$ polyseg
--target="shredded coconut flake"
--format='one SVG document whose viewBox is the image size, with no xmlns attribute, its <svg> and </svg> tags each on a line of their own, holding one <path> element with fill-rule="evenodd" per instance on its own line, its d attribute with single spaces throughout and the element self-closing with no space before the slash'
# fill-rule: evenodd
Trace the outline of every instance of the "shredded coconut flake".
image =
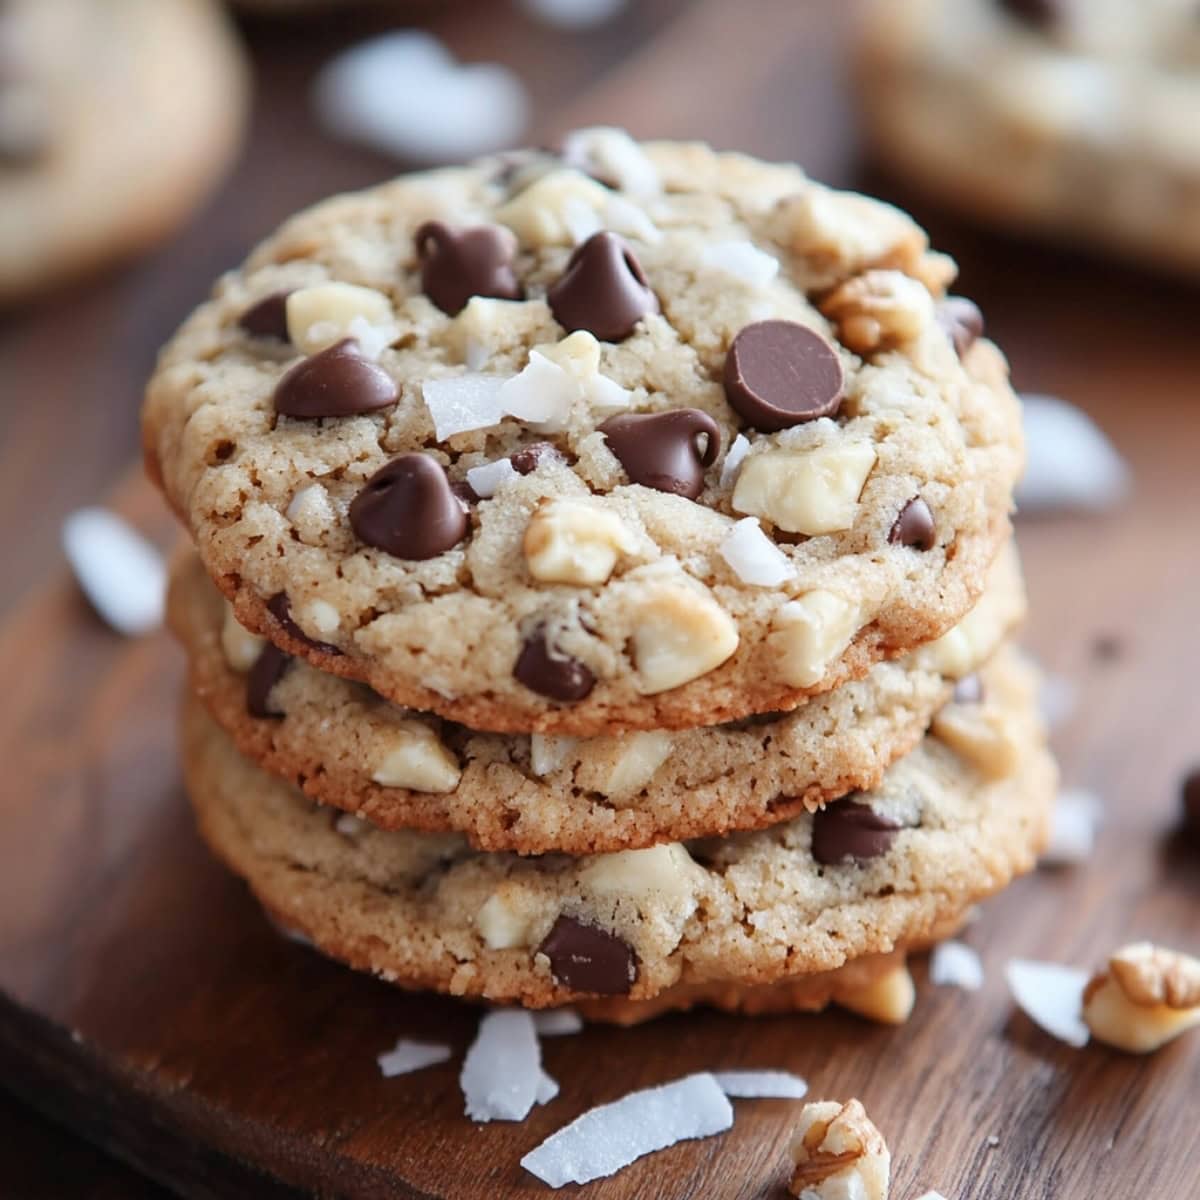
<svg viewBox="0 0 1200 1200">
<path fill-rule="evenodd" d="M 784 554 L 764 533 L 757 518 L 747 517 L 736 523 L 719 548 L 723 558 L 743 582 L 756 586 L 770 587 L 777 586 L 794 576 L 794 569 Z"/>
<path fill-rule="evenodd" d="M 581 391 L 579 383 L 568 371 L 537 351 L 531 351 L 527 364 L 518 375 L 506 381 L 499 391 L 498 398 L 503 412 L 522 421 L 547 427 L 560 427 L 566 420 Z"/>
<path fill-rule="evenodd" d="M 422 391 L 426 405 L 434 422 L 437 440 L 442 441 L 458 433 L 494 426 L 502 420 L 505 412 L 499 396 L 507 381 L 503 376 L 469 373 L 449 378 L 424 381 Z"/>
<path fill-rule="evenodd" d="M 1089 976 L 1085 971 L 1057 964 L 1018 959 L 1008 962 L 1005 974 L 1015 1001 L 1036 1024 L 1051 1035 L 1075 1047 L 1083 1047 L 1089 1039 L 1089 1032 L 1082 1018 L 1082 996 Z"/>
<path fill-rule="evenodd" d="M 527 1116 L 544 1086 L 540 1058 L 540 1048 L 531 1014 L 523 1010 L 497 1010 L 485 1014 L 481 1020 L 477 1036 L 467 1053 L 460 1076 L 460 1084 L 464 1095 L 466 1115 L 478 1123 L 499 1120 L 521 1121 Z"/>
<path fill-rule="evenodd" d="M 701 258 L 705 266 L 732 276 L 754 287 L 763 287 L 774 279 L 779 269 L 778 260 L 755 246 L 749 240 L 733 240 L 716 243 L 706 247 Z"/>
<path fill-rule="evenodd" d="M 774 1070 L 738 1070 L 734 1071 L 713 1072 L 713 1077 L 726 1095 L 735 1098 L 782 1098 L 799 1099 L 806 1095 L 808 1088 L 806 1080 L 789 1072 Z"/>
<path fill-rule="evenodd" d="M 546 1009 L 533 1014 L 536 1031 L 539 1037 L 551 1037 L 578 1034 L 584 1028 L 584 1022 L 579 1013 L 572 1008 Z"/>
<path fill-rule="evenodd" d="M 742 434 L 738 434 L 727 451 L 721 470 L 719 482 L 721 487 L 728 487 L 732 486 L 742 463 L 750 448 L 750 441 Z"/>
<path fill-rule="evenodd" d="M 984 971 L 980 957 L 974 949 L 960 941 L 950 940 L 938 944 L 933 950 L 930 961 L 930 979 L 937 986 L 955 986 L 970 991 L 980 990 L 984 980 Z"/>
<path fill-rule="evenodd" d="M 491 498 L 502 484 L 518 475 L 510 460 L 506 458 L 482 464 L 469 469 L 466 474 L 467 482 L 475 493 L 482 499 Z"/>
<path fill-rule="evenodd" d="M 586 1183 L 612 1174 L 645 1155 L 685 1140 L 713 1135 L 731 1127 L 734 1115 L 729 1101 L 711 1073 L 699 1073 L 659 1087 L 633 1092 L 614 1102 L 593 1108 L 548 1138 L 521 1160 L 521 1166 L 553 1188 L 569 1183 Z"/>
<path fill-rule="evenodd" d="M 62 545 L 79 585 L 98 614 L 116 631 L 129 636 L 143 634 L 162 625 L 166 589 L 166 567 L 159 552 L 122 518 L 103 508 L 91 507 L 76 511 L 66 518 L 62 528 Z"/>
<path fill-rule="evenodd" d="M 1101 809 L 1099 799 L 1091 793 L 1080 789 L 1071 789 L 1060 794 L 1052 811 L 1049 841 L 1040 859 L 1042 864 L 1055 866 L 1079 863 L 1089 858 L 1093 850 L 1097 825 Z"/>
<path fill-rule="evenodd" d="M 382 1075 L 387 1078 L 409 1073 L 450 1060 L 452 1052 L 448 1045 L 400 1038 L 392 1050 L 379 1054 L 377 1061 Z"/>
<path fill-rule="evenodd" d="M 394 324 L 376 325 L 369 323 L 362 315 L 352 318 L 347 327 L 347 334 L 357 341 L 360 352 L 366 357 L 375 360 L 395 341 L 399 333 L 398 327 Z"/>
<path fill-rule="evenodd" d="M 594 410 L 601 413 L 615 412 L 627 409 L 631 404 L 632 393 L 604 375 L 597 373 L 588 383 L 585 389 L 588 400 Z"/>
<path fill-rule="evenodd" d="M 1060 675 L 1044 674 L 1039 692 L 1039 708 L 1042 716 L 1048 727 L 1052 729 L 1059 727 L 1070 717 L 1076 707 L 1077 689 L 1071 680 Z"/>
<path fill-rule="evenodd" d="M 544 1070 L 540 1072 L 536 1094 L 536 1104 L 544 1105 L 552 1101 L 559 1093 L 560 1087 L 557 1081 L 550 1076 Z"/>
<path fill-rule="evenodd" d="M 552 773 L 561 767 L 570 753 L 575 749 L 580 739 L 576 737 L 533 733 L 531 737 L 531 767 L 535 775 L 542 777 Z"/>
</svg>

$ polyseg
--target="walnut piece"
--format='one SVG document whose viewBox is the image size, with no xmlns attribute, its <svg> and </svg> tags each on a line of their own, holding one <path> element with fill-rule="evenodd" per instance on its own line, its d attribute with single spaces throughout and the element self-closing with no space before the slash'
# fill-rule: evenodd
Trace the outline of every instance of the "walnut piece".
<svg viewBox="0 0 1200 1200">
<path fill-rule="evenodd" d="M 916 994 L 913 980 L 905 962 L 901 962 L 866 985 L 835 992 L 833 999 L 834 1003 L 869 1019 L 886 1024 L 898 1025 L 907 1021 L 913 1010 Z"/>
<path fill-rule="evenodd" d="M 1150 1053 L 1200 1023 L 1200 959 L 1144 941 L 1128 945 L 1113 953 L 1105 967 L 1094 976 L 1084 991 L 1083 1017 L 1096 1039 L 1132 1053 Z"/>
<path fill-rule="evenodd" d="M 804 1106 L 790 1148 L 794 1169 L 789 1190 L 801 1200 L 887 1200 L 890 1174 L 890 1154 L 882 1136 L 869 1119 L 860 1101 L 852 1099 L 844 1104 L 832 1101 L 809 1103 Z"/>
<path fill-rule="evenodd" d="M 824 300 L 820 310 L 836 324 L 841 342 L 855 353 L 865 355 L 876 351 L 896 349 L 916 341 L 935 321 L 933 300 L 925 286 L 902 272 L 891 270 L 870 270 L 845 282 Z"/>
</svg>

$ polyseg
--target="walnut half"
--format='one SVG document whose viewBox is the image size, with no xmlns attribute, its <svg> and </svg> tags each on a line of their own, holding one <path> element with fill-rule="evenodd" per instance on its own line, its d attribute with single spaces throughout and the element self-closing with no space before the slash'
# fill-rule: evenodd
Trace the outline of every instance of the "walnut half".
<svg viewBox="0 0 1200 1200">
<path fill-rule="evenodd" d="M 860 1101 L 852 1099 L 844 1104 L 832 1101 L 809 1103 L 804 1106 L 789 1149 L 795 1169 L 790 1184 L 791 1193 L 803 1200 L 887 1200 L 890 1174 L 890 1154 L 882 1136 L 869 1119 Z"/>
<path fill-rule="evenodd" d="M 1111 956 L 1107 965 L 1092 978 L 1084 991 L 1083 1017 L 1096 1039 L 1132 1053 L 1150 1053 L 1200 1023 L 1200 959 L 1143 941 L 1122 947 Z"/>
</svg>

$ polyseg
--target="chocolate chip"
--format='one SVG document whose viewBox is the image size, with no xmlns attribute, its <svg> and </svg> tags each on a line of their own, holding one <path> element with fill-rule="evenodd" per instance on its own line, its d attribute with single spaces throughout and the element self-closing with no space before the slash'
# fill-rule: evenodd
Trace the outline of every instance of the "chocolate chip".
<svg viewBox="0 0 1200 1200">
<path fill-rule="evenodd" d="M 1092 640 L 1091 649 L 1092 658 L 1099 662 L 1107 663 L 1114 662 L 1121 658 L 1125 649 L 1124 643 L 1119 635 L 1112 633 L 1097 634 Z"/>
<path fill-rule="evenodd" d="M 545 442 L 531 443 L 511 455 L 509 461 L 516 472 L 522 476 L 529 475 L 537 469 L 543 461 L 563 461 L 563 456 L 552 443 Z"/>
<path fill-rule="evenodd" d="M 269 642 L 262 650 L 247 676 L 246 697 L 247 712 L 252 716 L 262 718 L 280 717 L 284 714 L 282 709 L 271 704 L 271 692 L 289 668 L 293 660 L 289 655 Z"/>
<path fill-rule="evenodd" d="M 563 274 L 548 290 L 547 299 L 556 320 L 569 332 L 586 330 L 602 341 L 619 342 L 630 336 L 643 316 L 660 311 L 658 299 L 649 286 L 642 268 L 629 245 L 615 233 L 603 231 L 593 235 L 575 249 Z"/>
<path fill-rule="evenodd" d="M 540 695 L 563 702 L 577 702 L 590 694 L 595 684 L 595 676 L 585 664 L 560 652 L 551 646 L 544 626 L 538 626 L 526 640 L 514 666 L 513 676 L 526 687 Z"/>
<path fill-rule="evenodd" d="M 1062 16 L 1062 0 L 998 0 L 1000 6 L 1021 21 L 1045 27 L 1055 24 Z"/>
<path fill-rule="evenodd" d="M 1200 766 L 1196 766 L 1185 778 L 1182 788 L 1182 798 L 1185 830 L 1196 843 L 1200 846 Z"/>
<path fill-rule="evenodd" d="M 646 414 L 624 414 L 610 418 L 598 427 L 633 483 L 694 499 L 703 491 L 705 469 L 713 464 L 720 450 L 720 430 L 712 417 L 698 409 L 686 408 Z"/>
<path fill-rule="evenodd" d="M 565 915 L 561 915 L 537 950 L 549 958 L 554 980 L 574 991 L 606 995 L 623 995 L 629 993 L 638 976 L 638 962 L 632 947 L 613 934 Z"/>
<path fill-rule="evenodd" d="M 267 601 L 267 609 L 279 623 L 283 630 L 298 641 L 321 653 L 332 655 L 341 655 L 341 650 L 335 645 L 313 639 L 306 634 L 292 618 L 290 599 L 285 592 L 278 592 Z"/>
<path fill-rule="evenodd" d="M 392 460 L 372 476 L 351 503 L 349 512 L 350 522 L 357 536 L 364 542 L 402 559 L 419 560 L 433 558 L 458 544 L 466 534 L 468 522 L 464 506 L 453 490 L 444 469 L 434 458 L 420 453 L 409 453 Z"/>
<path fill-rule="evenodd" d="M 889 544 L 897 544 L 923 551 L 928 551 L 936 545 L 936 524 L 932 513 L 923 498 L 918 495 L 908 500 L 901 510 L 888 535 Z"/>
<path fill-rule="evenodd" d="M 397 385 L 382 368 L 362 356 L 355 339 L 345 339 L 303 360 L 286 373 L 275 388 L 274 401 L 277 413 L 298 418 L 319 418 L 347 416 L 369 412 L 394 404 L 398 398 Z"/>
<path fill-rule="evenodd" d="M 901 826 L 874 812 L 870 806 L 847 797 L 826 806 L 814 814 L 812 826 L 812 853 L 815 860 L 822 865 L 838 865 L 848 860 L 859 861 L 871 859 L 886 853 Z"/>
<path fill-rule="evenodd" d="M 438 308 L 449 315 L 456 315 L 473 296 L 518 300 L 523 298 L 523 290 L 512 268 L 517 246 L 515 235 L 504 226 L 476 226 L 455 231 L 440 221 L 430 221 L 419 227 L 414 239 L 421 266 L 422 289 Z"/>
<path fill-rule="evenodd" d="M 738 332 L 725 359 L 724 388 L 729 403 L 751 427 L 766 432 L 779 431 L 817 418 L 835 416 L 841 404 L 844 376 L 841 361 L 834 347 L 815 330 L 793 322 L 773 319 L 748 325 Z"/>
<path fill-rule="evenodd" d="M 290 342 L 287 320 L 286 303 L 290 292 L 285 290 L 275 292 L 263 298 L 244 311 L 238 319 L 238 326 L 245 332 L 254 337 L 273 339 L 286 343 Z"/>
<path fill-rule="evenodd" d="M 985 689 L 981 676 L 976 672 L 963 677 L 956 682 L 953 692 L 953 702 L 960 704 L 981 704 L 985 696 Z"/>
<path fill-rule="evenodd" d="M 478 502 L 482 498 L 474 491 L 467 479 L 450 483 L 451 491 L 462 506 L 464 513 L 469 513 L 472 505 Z"/>
<path fill-rule="evenodd" d="M 985 323 L 982 312 L 974 302 L 964 297 L 948 296 L 937 305 L 935 316 L 938 322 L 948 335 L 959 357 L 963 357 L 983 333 Z"/>
</svg>

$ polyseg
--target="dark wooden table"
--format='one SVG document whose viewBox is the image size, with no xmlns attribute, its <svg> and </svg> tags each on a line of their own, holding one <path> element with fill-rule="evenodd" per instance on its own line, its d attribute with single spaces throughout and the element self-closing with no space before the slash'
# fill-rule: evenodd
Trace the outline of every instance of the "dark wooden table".
<svg viewBox="0 0 1200 1200">
<path fill-rule="evenodd" d="M 508 61 L 526 77 L 538 103 L 535 141 L 588 121 L 616 122 L 643 134 L 690 136 L 804 163 L 818 178 L 860 185 L 909 203 L 963 266 L 962 288 L 980 301 L 1022 387 L 1061 393 L 1090 409 L 1134 465 L 1138 489 L 1119 514 L 1026 522 L 1021 529 L 1036 611 L 1029 638 L 1053 668 L 1076 681 L 1082 705 L 1058 738 L 1067 783 L 1095 788 L 1108 802 L 1108 821 L 1095 858 L 1086 868 L 1037 876 L 992 905 L 977 937 L 991 971 L 984 998 L 926 991 L 912 1027 L 894 1034 L 842 1017 L 743 1025 L 712 1016 L 665 1026 L 679 1072 L 703 1064 L 714 1040 L 802 1070 L 830 1092 L 856 1090 L 881 1108 L 906 1199 L 933 1185 L 952 1197 L 1073 1200 L 1200 1194 L 1200 1172 L 1190 1158 L 1200 1086 L 1200 1046 L 1194 1037 L 1147 1061 L 1057 1046 L 1011 1012 L 997 974 L 1009 952 L 1087 964 L 1125 937 L 1145 933 L 1196 949 L 1197 857 L 1172 837 L 1179 773 L 1200 754 L 1199 540 L 1200 490 L 1195 287 L 977 234 L 861 168 L 845 79 L 846 7 L 831 0 L 634 0 L 624 18 L 598 31 L 573 36 L 532 25 L 501 3 L 447 3 L 429 21 L 463 58 Z M 245 26 L 260 84 L 249 144 L 231 181 L 186 231 L 155 256 L 0 319 L 0 610 L 7 697 L 0 711 L 0 746 L 11 766 L 0 809 L 0 1028 L 9 1045 L 46 1036 L 10 999 L 64 1020 L 86 1013 L 96 1032 L 138 1043 L 129 1023 L 154 1020 L 130 994 L 173 998 L 194 984 L 197 1005 L 217 1005 L 221 989 L 199 994 L 217 964 L 168 955 L 152 963 L 167 972 L 111 986 L 103 965 L 125 961 L 128 935 L 153 937 L 188 907 L 144 853 L 141 781 L 171 778 L 169 717 L 137 706 L 168 696 L 179 665 L 156 639 L 128 649 L 98 627 L 62 580 L 56 529 L 67 510 L 105 496 L 133 460 L 139 392 L 157 347 L 223 268 L 290 211 L 327 193 L 383 178 L 395 165 L 322 138 L 305 103 L 309 77 L 334 48 L 390 21 L 379 13 L 287 24 L 256 22 Z M 4 1098 L 0 1103 L 0 1195 L 150 1198 L 159 1189 Z M 780 1174 L 771 1164 L 786 1130 L 786 1109 L 769 1107 L 748 1134 L 661 1156 L 656 1167 L 588 1194 L 684 1196 L 726 1153 L 742 1174 L 733 1195 L 766 1195 Z M 328 1004 L 343 985 L 393 1037 L 418 1010 L 379 987 L 352 980 L 280 943 L 265 963 Z M 158 823 L 186 847 L 181 873 L 204 889 L 204 917 L 245 916 L 245 899 L 191 843 L 176 795 Z M 108 1113 L 93 1089 L 78 1109 L 38 1092 L 32 1076 L 0 1075 L 0 1084 L 100 1137 Z M 552 1065 L 580 1108 L 590 1046 L 556 1046 Z M 164 1130 L 143 1121 L 130 1136 L 150 1169 L 181 1152 Z M 101 846 L 95 862 L 118 875 L 72 878 L 77 863 L 38 856 L 49 846 Z M 46 896 L 71 897 L 77 885 L 89 903 L 64 924 L 39 928 L 33 909 Z M 648 1063 L 647 1079 L 663 1079 L 661 1035 L 648 1030 L 627 1035 L 630 1060 Z M 162 537 L 168 527 L 143 488 L 124 488 L 121 504 Z M 453 1073 L 441 1068 L 429 1120 L 450 1120 Z M 352 1148 L 371 1131 L 361 1116 L 335 1134 Z M 259 929 L 231 941 L 232 953 L 263 954 Z M 125 875 L 149 882 L 162 910 L 131 894 Z M 325 1029 L 318 998 L 290 1021 Z M 84 798 L 105 795 L 105 824 L 93 827 Z M 461 1043 L 471 1019 L 456 1010 L 445 1027 Z M 271 1084 L 304 1090 L 303 1063 Z M 469 1183 L 500 1195 L 512 1172 Z M 204 1062 L 202 1045 L 181 1046 L 179 1062 Z M 357 1042 L 351 1077 L 371 1068 Z M 64 939 L 48 964 L 45 938 Z"/>
</svg>

